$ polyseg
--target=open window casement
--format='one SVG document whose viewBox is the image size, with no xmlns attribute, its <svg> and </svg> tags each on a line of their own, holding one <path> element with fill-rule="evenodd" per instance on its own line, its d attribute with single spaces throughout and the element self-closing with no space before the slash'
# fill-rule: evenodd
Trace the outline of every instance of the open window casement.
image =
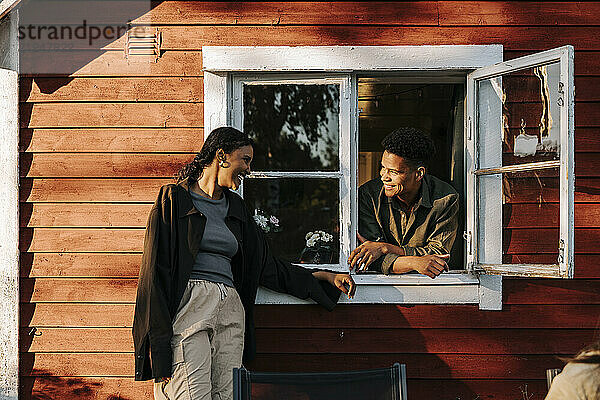
<svg viewBox="0 0 600 400">
<path fill-rule="evenodd" d="M 255 148 L 252 172 L 242 183 L 241 192 L 249 208 L 254 211 L 257 224 L 263 229 L 275 255 L 302 265 L 343 271 L 353 243 L 350 233 L 351 223 L 351 204 L 356 204 L 350 199 L 355 195 L 351 183 L 356 180 L 351 163 L 352 142 L 356 140 L 356 130 L 352 128 L 351 75 L 337 74 L 318 77 L 294 74 L 278 75 L 245 75 L 232 75 L 230 118 L 231 124 L 254 138 Z"/>
<path fill-rule="evenodd" d="M 565 46 L 478 69 L 467 76 L 467 130 L 466 134 L 467 190 L 467 266 L 471 271 L 501 275 L 573 278 L 573 259 L 574 147 L 574 97 L 573 46 Z"/>
</svg>

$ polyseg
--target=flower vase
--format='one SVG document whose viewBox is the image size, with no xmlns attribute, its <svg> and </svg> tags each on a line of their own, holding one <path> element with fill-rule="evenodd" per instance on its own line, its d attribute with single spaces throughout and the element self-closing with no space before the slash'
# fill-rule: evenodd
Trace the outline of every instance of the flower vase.
<svg viewBox="0 0 600 400">
<path fill-rule="evenodd" d="M 332 250 L 330 246 L 318 245 L 320 246 L 305 247 L 302 252 L 300 258 L 300 263 L 319 264 L 326 264 L 331 263 L 332 257 Z"/>
</svg>

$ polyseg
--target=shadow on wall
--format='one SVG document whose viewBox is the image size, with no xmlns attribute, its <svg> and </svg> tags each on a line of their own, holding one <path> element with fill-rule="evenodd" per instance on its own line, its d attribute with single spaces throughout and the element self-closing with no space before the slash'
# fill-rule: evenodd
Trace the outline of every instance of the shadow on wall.
<svg viewBox="0 0 600 400">
<path fill-rule="evenodd" d="M 447 355 L 438 353 L 445 344 L 430 336 L 424 335 L 425 328 L 437 324 L 436 317 L 421 316 L 422 306 L 380 304 L 374 305 L 361 305 L 360 310 L 354 305 L 339 304 L 332 313 L 316 305 L 257 305 L 255 314 L 257 347 L 257 358 L 245 365 L 250 371 L 265 372 L 316 372 L 360 370 L 391 367 L 395 362 L 406 364 L 408 379 L 408 399 L 455 399 L 460 395 L 462 399 L 475 399 L 478 394 L 461 380 L 453 377 L 453 366 L 449 365 Z M 460 363 L 456 356 L 450 356 L 451 362 Z M 267 388 L 262 386 L 260 395 L 266 395 Z"/>
<path fill-rule="evenodd" d="M 73 377 L 39 376 L 34 377 L 22 377 L 21 380 L 19 398 L 23 399 L 40 400 L 74 399 L 85 400 L 129 400 L 129 397 L 124 397 L 119 394 L 119 388 L 111 388 L 107 391 L 101 379 L 97 379 Z M 37 369 L 36 374 L 43 375 L 45 371 Z M 105 393 L 111 391 L 118 394 Z"/>
</svg>

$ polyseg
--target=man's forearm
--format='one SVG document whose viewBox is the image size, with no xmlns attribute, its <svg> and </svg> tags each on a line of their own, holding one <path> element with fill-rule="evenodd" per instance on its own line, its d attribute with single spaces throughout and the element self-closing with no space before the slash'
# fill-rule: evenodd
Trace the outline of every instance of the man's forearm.
<svg viewBox="0 0 600 400">
<path fill-rule="evenodd" d="M 435 243 L 430 242 L 424 246 L 407 246 L 403 247 L 404 255 L 409 256 L 419 256 L 432 255 L 430 254 L 437 255 L 448 254 L 449 250 L 444 247 L 443 245 Z"/>
<path fill-rule="evenodd" d="M 448 270 L 447 261 L 449 257 L 449 253 L 445 255 L 436 255 L 414 256 L 397 256 L 390 268 L 392 273 L 399 274 L 406 273 L 414 270 L 431 278 L 434 278 L 443 272 Z"/>
<path fill-rule="evenodd" d="M 405 256 L 405 252 L 403 248 L 389 243 L 385 243 L 385 245 L 382 250 L 383 254 L 396 254 L 401 256 Z"/>
<path fill-rule="evenodd" d="M 398 274 L 406 273 L 414 270 L 415 261 L 420 257 L 414 256 L 403 256 L 396 258 L 392 265 L 391 273 Z"/>
</svg>

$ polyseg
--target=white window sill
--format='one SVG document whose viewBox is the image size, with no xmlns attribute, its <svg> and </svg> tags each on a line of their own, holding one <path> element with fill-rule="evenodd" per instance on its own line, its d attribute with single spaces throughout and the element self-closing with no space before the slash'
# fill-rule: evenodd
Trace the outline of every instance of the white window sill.
<svg viewBox="0 0 600 400">
<path fill-rule="evenodd" d="M 478 304 L 481 309 L 497 310 L 501 308 L 501 277 L 483 275 L 479 276 L 462 273 L 445 273 L 434 279 L 418 274 L 410 274 L 389 276 L 381 275 L 353 275 L 358 288 L 355 296 L 352 300 L 342 295 L 339 302 L 345 304 Z M 301 300 L 289 295 L 279 293 L 260 287 L 255 304 L 314 304 L 314 301 Z"/>
<path fill-rule="evenodd" d="M 405 285 L 409 286 L 416 285 L 446 285 L 479 284 L 479 281 L 476 275 L 464 273 L 447 272 L 449 273 L 444 273 L 433 279 L 425 275 L 414 273 L 410 273 L 399 275 L 367 274 L 363 274 L 353 275 L 353 278 L 357 284 L 364 285 Z"/>
</svg>

